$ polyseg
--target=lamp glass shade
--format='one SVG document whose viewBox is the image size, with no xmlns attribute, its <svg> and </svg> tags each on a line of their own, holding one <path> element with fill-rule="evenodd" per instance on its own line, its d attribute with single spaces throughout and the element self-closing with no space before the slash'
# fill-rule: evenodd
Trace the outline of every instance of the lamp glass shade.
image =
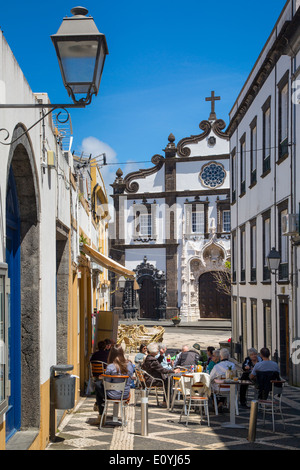
<svg viewBox="0 0 300 470">
<path fill-rule="evenodd" d="M 93 94 L 97 95 L 99 90 L 102 73 L 106 56 L 108 52 L 105 35 L 99 32 L 92 17 L 87 17 L 81 14 L 77 14 L 70 18 L 65 17 L 56 35 L 50 36 L 55 47 L 58 60 L 64 84 L 69 94 L 75 100 L 75 94 L 86 94 L 88 100 Z"/>
<path fill-rule="evenodd" d="M 267 257 L 267 261 L 269 270 L 274 271 L 278 270 L 280 262 L 280 253 L 275 250 L 277 249 L 273 248 L 272 249 L 268 256 Z"/>
<path fill-rule="evenodd" d="M 125 288 L 126 280 L 124 277 L 125 276 L 121 276 L 118 281 L 118 285 L 120 289 L 124 289 Z"/>
</svg>

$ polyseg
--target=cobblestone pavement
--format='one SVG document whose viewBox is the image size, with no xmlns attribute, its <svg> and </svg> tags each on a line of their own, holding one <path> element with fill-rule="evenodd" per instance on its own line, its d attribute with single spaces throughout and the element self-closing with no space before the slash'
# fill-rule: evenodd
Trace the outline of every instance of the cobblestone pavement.
<svg viewBox="0 0 300 470">
<path fill-rule="evenodd" d="M 102 454 L 104 459 L 108 455 L 114 455 L 118 451 L 125 451 L 131 455 L 144 455 L 146 451 L 177 453 L 196 453 L 200 450 L 300 450 L 300 388 L 285 386 L 283 400 L 283 412 L 286 426 L 285 430 L 279 417 L 276 418 L 276 433 L 272 432 L 271 416 L 267 416 L 265 427 L 263 426 L 262 413 L 258 414 L 256 438 L 255 442 L 251 443 L 247 440 L 249 423 L 250 409 L 241 409 L 236 422 L 245 426 L 245 429 L 230 429 L 222 427 L 223 422 L 229 421 L 229 414 L 225 413 L 216 416 L 210 405 L 210 427 L 206 426 L 205 419 L 200 426 L 199 414 L 191 413 L 188 426 L 179 422 L 181 408 L 177 407 L 172 413 L 164 408 L 157 407 L 155 395 L 150 394 L 148 410 L 148 436 L 141 436 L 141 414 L 140 401 L 135 407 L 134 400 L 135 389 L 132 389 L 130 405 L 127 410 L 127 426 L 124 430 L 109 423 L 100 430 L 97 421 L 97 413 L 93 409 L 95 401 L 95 396 L 83 397 L 75 409 L 60 424 L 56 442 L 50 443 L 47 450 L 97 450 L 108 451 Z M 191 346 L 196 342 L 200 343 L 203 349 L 209 345 L 219 347 L 219 341 L 226 341 L 230 336 L 230 332 L 213 330 L 209 331 L 196 328 L 165 328 L 164 343 L 170 348 L 180 348 L 184 344 Z M 249 400 L 252 400 L 250 391 Z"/>
<path fill-rule="evenodd" d="M 141 412 L 139 403 L 134 404 L 134 390 L 132 390 L 131 401 L 127 411 L 127 427 L 123 429 L 108 423 L 101 431 L 97 422 L 97 413 L 92 409 L 96 400 L 93 396 L 83 398 L 73 412 L 66 417 L 62 423 L 57 434 L 57 441 L 49 444 L 47 450 L 89 450 L 122 451 L 144 452 L 145 450 L 170 452 L 179 451 L 183 454 L 199 450 L 300 450 L 300 390 L 294 387 L 286 386 L 284 393 L 283 411 L 285 422 L 285 430 L 280 417 L 276 417 L 276 429 L 274 434 L 272 430 L 271 416 L 267 415 L 265 427 L 263 424 L 261 411 L 258 415 L 256 438 L 255 443 L 247 441 L 250 409 L 241 409 L 236 422 L 245 426 L 245 429 L 230 429 L 222 427 L 223 423 L 229 420 L 229 413 L 224 413 L 216 416 L 210 406 L 210 427 L 206 426 L 205 419 L 200 426 L 199 414 L 191 413 L 188 426 L 184 422 L 179 424 L 180 407 L 171 412 L 166 409 L 157 406 L 155 396 L 151 394 L 149 398 L 148 415 L 148 436 L 141 436 Z"/>
</svg>

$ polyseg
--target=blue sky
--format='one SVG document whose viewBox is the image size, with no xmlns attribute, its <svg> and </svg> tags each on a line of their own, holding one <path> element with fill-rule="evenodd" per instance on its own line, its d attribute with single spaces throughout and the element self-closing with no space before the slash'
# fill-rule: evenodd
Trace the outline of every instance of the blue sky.
<svg viewBox="0 0 300 470">
<path fill-rule="evenodd" d="M 111 183 L 119 165 L 125 173 L 130 170 L 151 166 L 150 160 L 154 154 L 161 153 L 167 142 L 168 135 L 172 132 L 177 142 L 182 138 L 199 132 L 199 122 L 209 117 L 210 105 L 205 99 L 213 89 L 223 99 L 216 103 L 217 118 L 223 118 L 228 125 L 228 115 L 233 104 L 285 4 L 285 0 L 220 1 L 207 2 L 192 0 L 156 0 L 142 2 L 134 0 L 108 2 L 91 0 L 82 3 L 94 18 L 99 30 L 106 35 L 109 51 L 104 70 L 99 94 L 86 109 L 71 110 L 74 137 L 73 148 L 77 153 L 84 151 L 95 155 L 106 151 L 109 165 L 104 171 L 106 186 Z M 70 102 L 63 85 L 50 35 L 56 33 L 64 16 L 70 16 L 70 9 L 77 5 L 73 1 L 66 0 L 1 2 L 0 26 L 33 92 L 48 92 L 52 103 Z M 128 162 L 150 162 L 124 165 Z"/>
</svg>

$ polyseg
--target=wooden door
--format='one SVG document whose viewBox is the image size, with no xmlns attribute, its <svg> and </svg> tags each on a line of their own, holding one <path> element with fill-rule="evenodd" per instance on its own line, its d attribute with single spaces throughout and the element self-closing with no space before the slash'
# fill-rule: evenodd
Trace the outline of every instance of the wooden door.
<svg viewBox="0 0 300 470">
<path fill-rule="evenodd" d="M 212 272 L 207 272 L 200 276 L 199 281 L 199 298 L 200 318 L 231 318 L 231 299 L 230 295 L 224 293 L 219 291 L 216 286 L 216 282 Z"/>
<path fill-rule="evenodd" d="M 156 310 L 156 297 L 155 292 L 156 294 L 155 286 L 153 280 L 149 277 L 145 277 L 142 281 L 141 285 L 141 289 L 139 290 L 140 310 L 140 318 L 147 319 L 147 318 L 151 319 L 155 319 L 157 317 Z"/>
<path fill-rule="evenodd" d="M 280 306 L 280 313 L 279 311 L 280 319 L 280 349 L 279 353 L 280 357 L 280 372 L 282 377 L 288 377 L 289 373 L 289 313 L 288 304 L 282 303 Z"/>
</svg>

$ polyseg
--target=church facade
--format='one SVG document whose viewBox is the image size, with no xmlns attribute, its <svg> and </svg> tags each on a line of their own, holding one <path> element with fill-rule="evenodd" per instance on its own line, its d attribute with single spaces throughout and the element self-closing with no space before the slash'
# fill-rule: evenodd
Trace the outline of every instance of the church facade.
<svg viewBox="0 0 300 470">
<path fill-rule="evenodd" d="M 140 289 L 136 292 L 131 281 L 126 281 L 125 290 L 115 289 L 114 308 L 118 311 L 120 318 L 163 319 L 179 315 L 183 321 L 190 321 L 202 318 L 231 318 L 231 303 L 228 287 L 228 273 L 230 269 L 230 173 L 229 139 L 225 131 L 225 122 L 221 119 L 217 119 L 215 112 L 215 101 L 221 99 L 212 93 L 211 97 L 205 100 L 211 101 L 211 112 L 208 119 L 201 121 L 199 134 L 183 138 L 176 144 L 174 135 L 170 134 L 163 155 L 154 155 L 152 159 L 153 167 L 124 175 L 120 169 L 116 172 L 116 178 L 112 186 L 115 213 L 115 217 L 111 239 L 111 257 L 135 272 Z"/>
</svg>

